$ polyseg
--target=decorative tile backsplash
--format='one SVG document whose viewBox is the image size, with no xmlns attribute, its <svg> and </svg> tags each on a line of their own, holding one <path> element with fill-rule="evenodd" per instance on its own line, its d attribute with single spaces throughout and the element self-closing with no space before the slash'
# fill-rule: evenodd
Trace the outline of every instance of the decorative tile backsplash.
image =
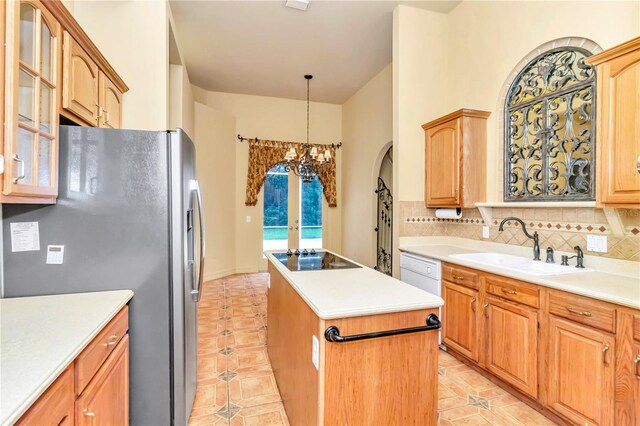
<svg viewBox="0 0 640 426">
<path fill-rule="evenodd" d="M 543 250 L 550 246 L 559 251 L 574 252 L 573 247 L 580 245 L 587 254 L 636 261 L 640 261 L 640 211 L 629 209 L 621 211 L 626 230 L 625 235 L 620 237 L 612 235 L 606 217 L 601 209 L 589 208 L 493 208 L 493 217 L 490 225 L 489 241 L 516 245 L 533 246 L 533 241 L 525 236 L 517 222 L 506 222 L 503 232 L 498 231 L 498 226 L 503 218 L 511 216 L 519 217 L 526 223 L 528 230 L 532 229 L 538 231 L 540 238 L 540 245 Z M 462 219 L 441 219 L 435 217 L 435 209 L 424 208 L 424 201 L 416 202 L 400 202 L 400 236 L 454 236 L 482 240 L 482 227 L 486 225 L 477 209 L 463 209 Z M 590 234 L 607 236 L 608 249 L 607 253 L 586 252 L 586 237 Z"/>
</svg>

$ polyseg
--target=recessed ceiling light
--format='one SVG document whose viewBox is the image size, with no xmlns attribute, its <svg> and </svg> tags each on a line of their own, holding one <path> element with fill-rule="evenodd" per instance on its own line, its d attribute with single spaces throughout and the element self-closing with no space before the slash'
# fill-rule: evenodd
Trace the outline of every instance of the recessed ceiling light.
<svg viewBox="0 0 640 426">
<path fill-rule="evenodd" d="M 286 0 L 285 5 L 287 7 L 299 10 L 306 11 L 309 5 L 309 0 Z"/>
</svg>

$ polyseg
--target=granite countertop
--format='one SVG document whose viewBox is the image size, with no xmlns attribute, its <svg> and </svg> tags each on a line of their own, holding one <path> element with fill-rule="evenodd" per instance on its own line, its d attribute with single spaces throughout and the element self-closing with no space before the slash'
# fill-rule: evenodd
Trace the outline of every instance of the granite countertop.
<svg viewBox="0 0 640 426">
<path fill-rule="evenodd" d="M 350 259 L 349 260 L 362 268 L 310 271 L 291 271 L 272 255 L 273 252 L 265 252 L 267 258 L 284 277 L 318 317 L 325 320 L 423 309 L 436 308 L 442 306 L 444 302 L 441 298 L 362 265 Z"/>
<path fill-rule="evenodd" d="M 129 290 L 112 291 L 29 297 L 0 299 L 0 425 L 10 425 L 17 421 L 21 416 L 56 379 L 133 296 L 133 292 Z"/>
<path fill-rule="evenodd" d="M 539 276 L 493 266 L 486 265 L 450 256 L 456 254 L 486 252 L 496 252 L 519 255 L 525 254 L 520 246 L 515 250 L 506 245 L 459 238 L 448 238 L 438 237 L 431 239 L 427 238 L 411 243 L 400 243 L 401 251 L 444 261 L 448 263 L 455 264 L 524 281 L 633 308 L 640 309 L 640 278 L 637 274 L 640 269 L 640 265 L 636 262 L 591 258 L 586 260 L 584 264 L 595 270 L 591 272 L 579 272 L 574 274 Z M 621 273 L 619 274 L 610 273 L 611 269 Z M 526 248 L 527 254 L 532 249 Z"/>
</svg>

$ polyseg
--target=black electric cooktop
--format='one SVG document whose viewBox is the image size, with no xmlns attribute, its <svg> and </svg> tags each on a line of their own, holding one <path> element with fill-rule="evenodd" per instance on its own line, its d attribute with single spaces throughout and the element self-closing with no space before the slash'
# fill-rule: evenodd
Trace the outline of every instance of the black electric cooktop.
<svg viewBox="0 0 640 426">
<path fill-rule="evenodd" d="M 290 251 L 273 253 L 273 256 L 285 265 L 289 270 L 294 271 L 319 270 L 340 269 L 352 269 L 361 267 L 341 257 L 329 252 L 321 250 L 317 251 L 311 250 L 298 250 Z"/>
</svg>

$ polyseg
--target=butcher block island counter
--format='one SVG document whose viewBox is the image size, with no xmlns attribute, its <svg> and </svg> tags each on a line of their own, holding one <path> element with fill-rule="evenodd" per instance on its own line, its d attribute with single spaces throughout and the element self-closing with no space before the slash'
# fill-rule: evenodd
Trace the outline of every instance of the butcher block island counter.
<svg viewBox="0 0 640 426">
<path fill-rule="evenodd" d="M 266 252 L 270 277 L 267 307 L 267 346 L 270 360 L 288 418 L 292 425 L 333 425 L 366 424 L 403 425 L 437 423 L 437 393 L 438 330 L 440 326 L 437 309 L 443 305 L 443 299 L 328 251 L 320 251 L 316 254 L 298 255 L 275 252 Z"/>
</svg>

